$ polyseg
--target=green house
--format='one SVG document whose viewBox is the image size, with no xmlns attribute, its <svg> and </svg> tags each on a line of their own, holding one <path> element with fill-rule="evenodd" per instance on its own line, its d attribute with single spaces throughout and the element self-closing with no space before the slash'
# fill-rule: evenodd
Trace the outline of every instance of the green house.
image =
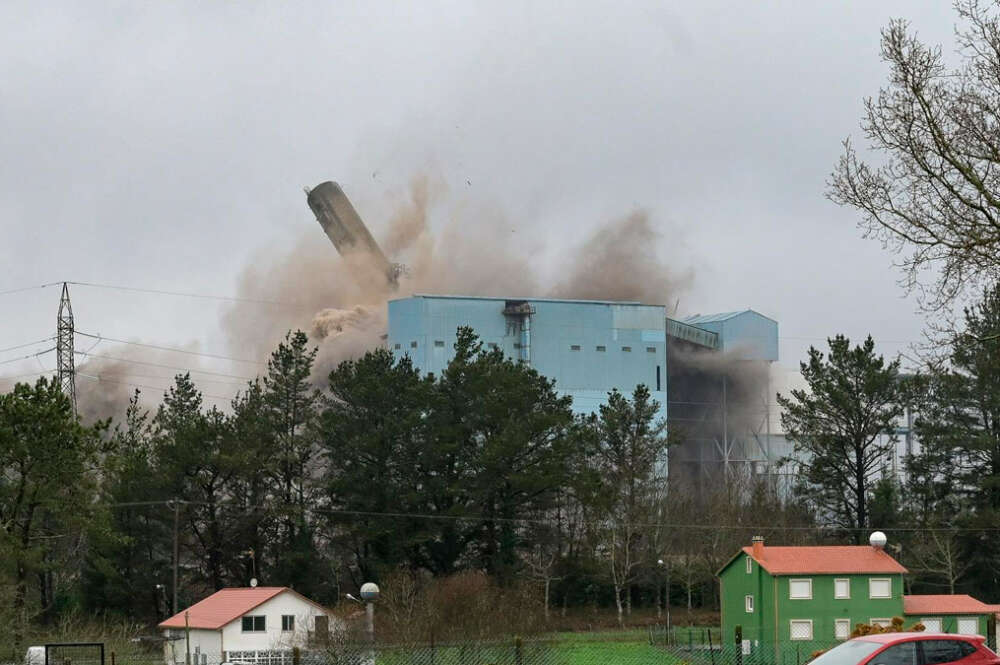
<svg viewBox="0 0 1000 665">
<path fill-rule="evenodd" d="M 926 631 L 989 636 L 991 629 L 991 620 L 995 613 L 995 607 L 986 604 L 968 595 L 906 595 L 904 599 L 904 614 L 910 623 L 921 622 L 924 626 Z"/>
<path fill-rule="evenodd" d="M 873 538 L 872 546 L 766 546 L 758 536 L 725 564 L 719 572 L 721 592 L 721 617 L 724 641 L 732 645 L 738 625 L 741 629 L 743 653 L 774 654 L 774 662 L 781 663 L 781 654 L 797 644 L 803 648 L 827 648 L 838 641 L 848 639 L 855 626 L 859 623 L 889 625 L 894 617 L 903 617 L 907 625 L 921 621 L 929 631 L 987 635 L 993 608 L 969 596 L 903 596 L 903 575 L 909 572 L 883 549 L 884 539 Z"/>
<path fill-rule="evenodd" d="M 813 642 L 827 645 L 847 638 L 857 623 L 878 623 L 888 625 L 893 617 L 903 615 L 903 575 L 908 571 L 881 548 L 869 546 L 811 546 L 807 547 L 765 546 L 762 538 L 755 538 L 752 547 L 745 547 L 720 570 L 723 639 L 732 640 L 737 626 L 741 626 L 745 650 L 794 642 Z"/>
</svg>

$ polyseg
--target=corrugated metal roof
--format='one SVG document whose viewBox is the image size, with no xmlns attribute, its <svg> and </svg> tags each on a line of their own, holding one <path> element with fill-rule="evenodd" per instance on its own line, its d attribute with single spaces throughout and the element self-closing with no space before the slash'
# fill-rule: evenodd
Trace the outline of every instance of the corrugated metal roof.
<svg viewBox="0 0 1000 665">
<path fill-rule="evenodd" d="M 992 606 L 986 604 L 966 594 L 931 594 L 927 595 L 904 595 L 904 614 L 911 615 L 984 614 L 991 614 L 995 612 Z"/>
<path fill-rule="evenodd" d="M 703 315 L 699 314 L 687 317 L 684 320 L 685 323 L 692 324 L 720 322 L 734 317 L 745 312 L 752 311 L 750 310 L 744 310 L 740 311 L 735 311 L 720 313 Z"/>
<path fill-rule="evenodd" d="M 835 574 L 908 573 L 907 569 L 900 564 L 883 550 L 868 546 L 765 546 L 762 557 L 754 557 L 752 547 L 743 547 L 743 552 L 752 557 L 769 573 L 777 575 L 800 574 Z"/>
<path fill-rule="evenodd" d="M 513 300 L 522 300 L 532 302 L 543 302 L 585 304 L 622 305 L 652 307 L 664 307 L 664 305 L 656 304 L 647 304 L 636 301 L 585 300 L 575 299 L 564 299 L 540 297 L 523 297 L 507 296 L 501 297 L 434 294 L 415 293 L 410 296 L 398 298 L 391 300 L 404 300 L 410 297 L 419 298 L 463 300 L 502 301 Z"/>
<path fill-rule="evenodd" d="M 736 317 L 743 314 L 751 313 L 761 317 L 770 321 L 776 321 L 770 317 L 768 317 L 755 310 L 749 308 L 744 310 L 702 315 L 699 314 L 685 318 L 684 322 L 695 325 L 707 323 L 711 323 L 722 322 Z"/>
<path fill-rule="evenodd" d="M 217 630 L 279 594 L 290 589 L 286 587 L 249 587 L 247 588 L 228 588 L 222 589 L 159 624 L 159 628 L 185 628 L 185 614 L 186 612 L 189 628 Z"/>
</svg>

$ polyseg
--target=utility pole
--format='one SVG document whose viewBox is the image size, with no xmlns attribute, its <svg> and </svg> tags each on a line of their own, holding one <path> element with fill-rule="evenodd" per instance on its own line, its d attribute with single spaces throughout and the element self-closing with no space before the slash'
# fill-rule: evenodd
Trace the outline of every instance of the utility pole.
<svg viewBox="0 0 1000 665">
<path fill-rule="evenodd" d="M 179 516 L 180 502 L 175 499 L 172 501 L 174 514 L 173 529 L 173 573 L 172 596 L 172 615 L 176 615 L 178 611 L 178 577 L 179 555 Z"/>
<path fill-rule="evenodd" d="M 63 392 L 69 399 L 72 405 L 74 416 L 77 412 L 77 405 L 75 385 L 74 330 L 74 320 L 67 283 L 64 281 L 57 317 L 57 339 L 56 346 L 58 379 Z"/>
</svg>

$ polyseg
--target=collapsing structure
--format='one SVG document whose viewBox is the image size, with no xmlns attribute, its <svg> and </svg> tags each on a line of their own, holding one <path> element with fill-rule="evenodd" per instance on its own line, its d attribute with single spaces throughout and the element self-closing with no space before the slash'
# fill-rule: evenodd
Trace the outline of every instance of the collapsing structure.
<svg viewBox="0 0 1000 665">
<path fill-rule="evenodd" d="M 324 231 L 340 254 L 346 258 L 356 255 L 364 255 L 365 262 L 374 267 L 377 275 L 384 275 L 386 282 L 386 286 L 395 289 L 400 268 L 390 263 L 339 185 L 331 181 L 326 181 L 312 189 L 306 188 L 307 202 Z"/>
<path fill-rule="evenodd" d="M 390 301 L 388 342 L 395 355 L 408 355 L 418 370 L 440 374 L 452 357 L 458 326 L 471 326 L 488 348 L 497 348 L 556 380 L 556 389 L 573 397 L 573 408 L 582 414 L 596 411 L 613 388 L 629 395 L 639 383 L 645 384 L 660 404 L 660 412 L 680 442 L 669 454 L 670 475 L 685 476 L 700 484 L 723 473 L 773 474 L 775 461 L 787 451 L 776 450 L 770 433 L 769 365 L 778 358 L 777 322 L 751 310 L 711 316 L 696 316 L 681 322 L 667 317 L 665 307 L 632 302 L 565 300 L 538 298 L 492 298 L 436 295 L 417 295 Z"/>
<path fill-rule="evenodd" d="M 665 307 L 631 302 L 512 297 L 496 298 L 436 295 L 417 295 L 388 302 L 388 345 L 397 356 L 408 355 L 416 368 L 426 373 L 443 371 L 453 355 L 457 328 L 469 325 L 488 347 L 498 348 L 556 381 L 556 389 L 573 397 L 573 408 L 580 413 L 595 413 L 613 388 L 628 395 L 640 384 L 648 386 L 677 442 L 664 466 L 700 485 L 716 477 L 736 473 L 775 477 L 777 460 L 789 454 L 784 437 L 771 435 L 769 365 L 778 359 L 777 322 L 751 310 L 677 320 L 667 317 Z M 385 294 L 396 291 L 400 267 L 389 262 L 338 184 L 329 181 L 307 190 L 307 202 L 330 240 L 345 259 L 361 257 L 358 280 L 384 279 Z"/>
</svg>

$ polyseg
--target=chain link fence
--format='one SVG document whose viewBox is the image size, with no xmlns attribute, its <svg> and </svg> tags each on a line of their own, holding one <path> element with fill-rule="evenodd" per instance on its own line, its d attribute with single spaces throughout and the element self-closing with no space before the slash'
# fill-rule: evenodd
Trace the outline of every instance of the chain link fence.
<svg viewBox="0 0 1000 665">
<path fill-rule="evenodd" d="M 624 631 L 620 633 L 584 633 L 562 634 L 557 638 L 450 642 L 442 643 L 374 644 L 353 641 L 312 648 L 210 653 L 195 650 L 189 655 L 183 650 L 174 650 L 172 655 L 163 649 L 136 651 L 106 651 L 104 665 L 273 665 L 671 665 L 804 665 L 821 653 L 843 642 L 836 641 L 790 641 L 779 644 L 746 641 L 738 645 L 732 640 L 724 641 L 718 629 L 697 628 L 673 630 L 650 628 L 640 631 Z M 96 665 L 89 651 L 87 659 L 80 659 L 66 649 L 52 665 Z"/>
</svg>

